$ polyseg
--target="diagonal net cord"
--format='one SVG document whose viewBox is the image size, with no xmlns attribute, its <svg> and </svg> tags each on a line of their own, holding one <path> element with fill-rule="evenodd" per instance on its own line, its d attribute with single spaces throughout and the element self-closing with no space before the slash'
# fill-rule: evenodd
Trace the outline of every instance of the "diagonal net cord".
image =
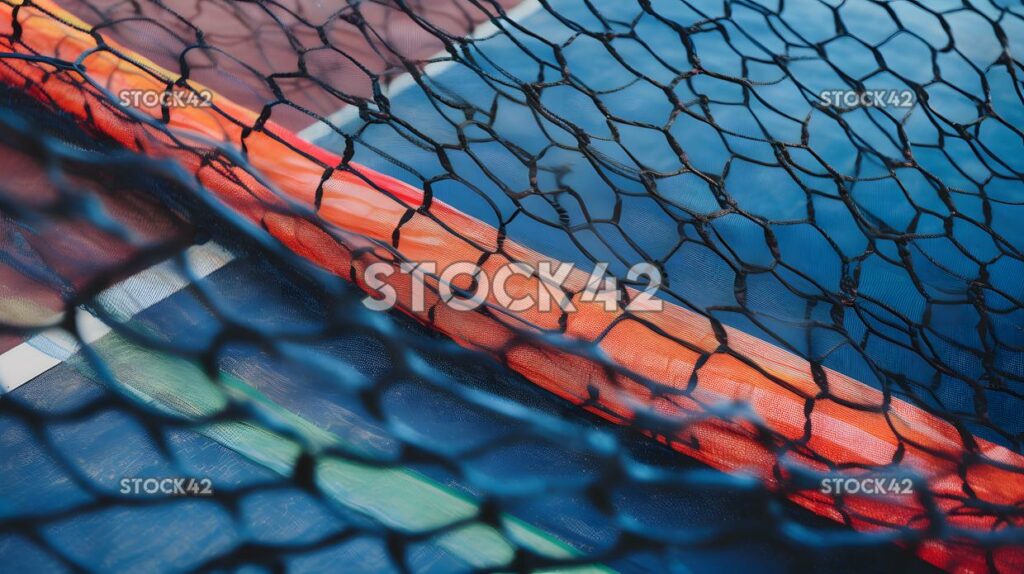
<svg viewBox="0 0 1024 574">
<path fill-rule="evenodd" d="M 402 310 L 467 347 L 491 353 L 537 385 L 615 423 L 632 424 L 674 449 L 724 471 L 752 473 L 781 489 L 797 504 L 860 530 L 924 530 L 916 552 L 927 561 L 952 571 L 1024 571 L 1024 548 L 1009 546 L 988 549 L 981 541 L 987 532 L 1021 526 L 1020 506 L 1024 499 L 1024 456 L 973 436 L 938 416 L 697 313 L 665 302 L 663 312 L 607 312 L 600 303 L 581 300 L 588 276 L 574 270 L 562 289 L 577 311 L 500 310 L 492 299 L 482 311 L 458 311 L 440 303 L 436 292 L 428 290 L 426 311 L 414 311 L 412 278 L 397 272 L 387 278 Z M 362 280 L 371 263 L 435 262 L 440 270 L 456 262 L 476 262 L 489 277 L 508 262 L 536 264 L 549 258 L 506 239 L 504 233 L 426 195 L 422 191 L 313 146 L 276 124 L 215 94 L 212 108 L 119 109 L 109 97 L 123 90 L 202 90 L 109 40 L 49 0 L 0 5 L 0 78 L 138 152 L 174 161 L 238 213 L 259 224 L 296 253 L 374 293 Z M 879 469 L 922 477 L 917 496 L 834 498 L 804 485 L 803 491 L 788 484 L 791 470 Z M 533 275 L 509 287 L 513 298 L 545 288 Z M 319 219 L 299 214 L 296 205 L 316 209 Z M 566 337 L 541 337 L 553 331 Z"/>
</svg>

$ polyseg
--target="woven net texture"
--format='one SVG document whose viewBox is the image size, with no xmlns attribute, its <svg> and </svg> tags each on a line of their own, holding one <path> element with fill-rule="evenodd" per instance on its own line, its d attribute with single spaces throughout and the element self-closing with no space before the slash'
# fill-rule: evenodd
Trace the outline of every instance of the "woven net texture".
<svg viewBox="0 0 1024 574">
<path fill-rule="evenodd" d="M 1024 7 L 1009 1 L 844 1 L 348 0 L 343 2 L 194 0 L 0 0 L 0 367 L 0 375 L 30 371 L 29 380 L 0 379 L 0 560 L 17 568 L 79 571 L 690 572 L 745 565 L 758 571 L 1024 572 Z M 490 297 L 468 311 L 445 303 L 446 290 L 469 297 L 495 269 L 548 261 L 576 266 L 551 293 L 575 309 L 512 309 Z M 200 491 L 138 493 L 125 481 L 187 476 Z M 593 269 L 615 280 L 616 310 L 586 298 Z M 635 308 L 650 278 L 630 272 L 640 262 L 662 279 L 653 297 L 662 310 Z M 415 305 L 415 274 L 396 271 L 426 262 L 424 306 Z M 901 485 L 901 491 L 838 492 L 852 477 L 856 484 Z M 516 294 L 546 287 L 529 271 L 509 284 Z M 459 261 L 478 269 L 446 284 L 440 270 Z M 382 313 L 365 305 L 391 291 L 396 308 Z M 378 284 L 367 279 L 370 268 L 395 270 Z"/>
</svg>

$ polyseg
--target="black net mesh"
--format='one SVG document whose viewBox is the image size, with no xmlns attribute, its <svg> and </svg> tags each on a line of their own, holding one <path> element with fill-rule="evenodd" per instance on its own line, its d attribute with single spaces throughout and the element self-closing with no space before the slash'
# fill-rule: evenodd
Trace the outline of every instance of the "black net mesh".
<svg viewBox="0 0 1024 574">
<path fill-rule="evenodd" d="M 1003 2 L 828 2 L 356 1 L 327 5 L 308 1 L 0 2 L 0 324 L 0 477 L 0 558 L 12 568 L 99 571 L 714 571 L 718 569 L 1015 572 L 1024 570 L 1024 182 L 1023 8 Z M 466 296 L 500 266 L 571 261 L 579 268 L 552 292 L 577 308 L 511 309 L 492 298 L 465 312 L 442 303 L 443 267 L 466 261 L 482 271 L 451 281 Z M 366 271 L 435 262 L 425 279 L 426 305 L 417 307 L 409 273 L 372 284 Z M 613 312 L 586 301 L 587 276 L 606 266 L 622 305 Z M 660 277 L 659 311 L 630 308 L 648 284 L 630 268 L 646 261 Z M 384 314 L 365 307 L 366 292 L 381 300 L 390 286 L 398 309 Z M 527 274 L 516 289 L 538 287 L 537 274 Z"/>
</svg>

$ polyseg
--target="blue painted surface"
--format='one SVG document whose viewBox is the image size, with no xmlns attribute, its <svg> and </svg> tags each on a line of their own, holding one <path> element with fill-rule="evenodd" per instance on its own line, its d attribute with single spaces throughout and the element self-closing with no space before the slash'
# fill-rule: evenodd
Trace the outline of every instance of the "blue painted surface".
<svg viewBox="0 0 1024 574">
<path fill-rule="evenodd" d="M 977 103 L 955 89 L 984 97 L 976 67 L 985 71 L 993 107 L 1010 125 L 1021 125 L 1024 107 L 1004 66 L 994 64 L 1000 53 L 990 25 L 974 13 L 947 14 L 959 53 L 937 52 L 947 40 L 935 16 L 906 4 L 895 9 L 907 30 L 899 34 L 888 13 L 865 1 L 847 2 L 840 13 L 850 35 L 839 34 L 822 3 L 787 1 L 780 20 L 734 4 L 730 16 L 689 35 L 705 72 L 672 84 L 679 75 L 692 70 L 678 32 L 631 2 L 586 3 L 576 0 L 557 0 L 531 16 L 516 29 L 471 44 L 458 62 L 392 97 L 387 120 L 357 120 L 341 129 L 359 143 L 353 160 L 432 191 L 436 197 L 494 226 L 504 225 L 509 237 L 552 257 L 590 269 L 595 261 L 608 261 L 614 274 L 642 261 L 660 262 L 668 279 L 659 295 L 770 341 L 873 386 L 902 393 L 911 385 L 919 403 L 970 414 L 983 399 L 991 425 L 961 417 L 975 434 L 1003 444 L 1024 430 L 1020 380 L 1024 375 L 1024 313 L 1006 297 L 1024 298 L 1024 205 L 1020 201 L 1024 143 L 1005 126 L 989 117 L 969 143 L 944 122 L 942 147 L 936 122 L 923 108 L 858 110 L 841 115 L 846 127 L 811 105 L 821 91 L 848 87 L 838 71 L 863 80 L 867 89 L 903 90 L 924 82 L 930 109 L 955 123 L 977 121 Z M 654 11 L 684 28 L 723 14 L 720 2 L 700 3 L 701 14 L 679 2 L 651 2 Z M 918 166 L 888 170 L 882 158 L 901 161 L 900 121 Z M 831 328 L 834 301 L 856 299 L 857 308 L 845 308 L 840 332 Z M 575 31 L 627 33 L 632 28 L 637 36 L 602 42 Z M 719 201 L 706 178 L 719 178 L 735 207 Z M 786 144 L 790 169 L 782 169 L 771 141 Z M 745 77 L 756 84 L 746 89 L 711 73 Z M 746 276 L 746 307 L 736 298 L 737 275 Z M 1018 379 L 995 381 L 986 374 L 985 355 L 996 371 Z M 991 288 L 971 294 L 985 264 Z M 450 171 L 423 137 L 443 144 Z M 533 167 L 514 154 L 512 145 L 540 158 Z M 341 150 L 344 138 L 333 133 L 318 143 Z M 527 105 L 524 84 L 532 84 L 540 107 Z M 565 78 L 551 45 L 558 45 L 571 75 Z M 896 238 L 903 237 L 914 276 L 903 262 Z M 891 72 L 881 72 L 868 45 L 874 45 Z M 773 233 L 781 256 L 775 261 L 764 231 Z M 827 60 L 801 44 L 823 42 Z M 790 77 L 772 59 L 788 56 Z M 462 101 L 478 109 L 470 119 L 458 105 Z M 800 147 L 805 123 L 811 152 Z M 683 151 L 682 157 L 666 141 L 668 132 Z M 932 81 L 933 56 L 943 81 Z M 949 374 L 934 368 L 928 361 L 945 363 Z M 695 102 L 706 96 L 709 116 Z M 848 179 L 841 187 L 828 169 Z M 654 182 L 646 189 L 641 172 Z M 992 209 L 986 219 L 983 197 Z"/>
<path fill-rule="evenodd" d="M 353 524 L 331 512 L 323 500 L 289 487 L 245 495 L 234 518 L 226 507 L 204 500 L 190 499 L 137 508 L 121 505 L 73 514 L 42 529 L 43 539 L 79 564 L 106 571 L 188 569 L 244 541 L 308 543 Z M 281 478 L 209 438 L 186 431 L 166 431 L 178 467 L 161 454 L 134 416 L 112 407 L 74 424 L 44 426 L 61 457 L 46 456 L 24 423 L 9 416 L 0 419 L 5 456 L 0 462 L 0 500 L 5 513 L 14 516 L 83 507 L 96 497 L 68 479 L 81 471 L 90 486 L 113 493 L 123 476 L 209 476 L 223 490 L 279 482 Z M 771 519 L 754 498 L 711 487 L 688 492 L 660 489 L 624 490 L 615 497 L 620 511 L 656 528 L 750 530 L 741 541 L 731 539 L 721 548 L 682 550 L 677 557 L 695 572 L 748 569 L 764 572 L 785 572 L 802 565 L 841 571 L 872 571 L 878 558 L 909 572 L 931 570 L 899 550 L 885 547 L 870 552 L 811 552 L 790 548 L 772 540 Z M 439 446 L 456 447 L 511 436 L 518 429 L 511 421 L 448 396 L 414 380 L 394 381 L 384 373 L 390 362 L 384 342 L 370 337 L 343 335 L 317 344 L 316 351 L 368 376 L 393 384 L 382 402 L 390 419 L 421 431 Z M 275 359 L 251 346 L 236 344 L 223 349 L 221 368 L 246 380 L 272 400 L 348 442 L 383 454 L 396 445 L 388 430 L 365 411 L 356 395 L 324 373 Z M 205 280 L 227 310 L 241 310 L 258 305 L 264 313 L 238 315 L 263 328 L 317 322 L 324 310 L 286 282 L 265 282 L 271 269 L 262 261 L 242 258 Z M 510 482 L 527 479 L 569 480 L 597 472 L 596 462 L 541 440 L 517 439 L 469 464 L 474 471 Z M 584 552 L 609 544 L 618 529 L 577 491 L 519 503 L 508 510 Z M 52 421 L 53 414 L 110 397 L 89 369 L 77 370 L 75 358 L 7 396 Z M 131 327 L 172 341 L 187 337 L 196 343 L 215 335 L 218 324 L 193 291 L 186 290 L 141 313 Z M 540 411 L 592 424 L 587 417 L 493 365 L 446 361 L 439 355 L 435 363 L 454 379 L 525 403 Z M 285 562 L 300 571 L 322 571 L 342 562 L 367 572 L 388 571 L 386 548 L 377 540 L 362 538 L 321 551 L 296 553 Z M 31 570 L 51 566 L 52 555 L 19 535 L 0 536 L 0 561 Z M 703 468 L 644 440 L 624 437 L 625 444 L 641 461 L 681 468 Z M 464 569 L 465 563 L 435 546 L 423 546 L 412 557 L 423 572 L 446 572 Z M 665 570 L 664 557 L 639 551 L 609 564 L 621 572 L 659 572 Z M 457 476 L 435 467 L 421 465 L 414 467 L 430 478 L 470 495 L 475 491 Z M 432 337 L 427 330 L 398 317 L 391 320 L 410 337 Z M 825 529 L 836 529 L 830 522 L 796 511 L 790 519 Z M 55 460 L 66 460 L 76 472 L 60 467 Z"/>
</svg>

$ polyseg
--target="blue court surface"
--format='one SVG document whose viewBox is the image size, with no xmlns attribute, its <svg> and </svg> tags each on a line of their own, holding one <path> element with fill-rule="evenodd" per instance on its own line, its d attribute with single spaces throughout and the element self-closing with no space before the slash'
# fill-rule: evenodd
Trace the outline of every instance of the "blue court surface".
<svg viewBox="0 0 1024 574">
<path fill-rule="evenodd" d="M 97 404 L 78 420 L 36 427 L 10 416 L 0 420 L 5 453 L 1 494 L 10 515 L 53 515 L 40 530 L 47 547 L 59 549 L 74 563 L 115 570 L 147 570 L 169 564 L 188 570 L 246 540 L 281 545 L 285 562 L 296 569 L 323 570 L 342 560 L 355 572 L 393 571 L 383 542 L 366 536 L 316 549 L 318 543 L 343 535 L 353 525 L 365 527 L 368 517 L 394 516 L 400 525 L 427 519 L 386 501 L 407 492 L 411 505 L 460 505 L 459 497 L 470 492 L 449 472 L 429 466 L 415 469 L 414 479 L 373 478 L 381 485 L 351 485 L 348 473 L 337 481 L 344 486 L 332 503 L 303 491 L 274 472 L 289 473 L 294 451 L 251 427 L 214 426 L 198 434 L 188 430 L 160 430 L 167 450 L 162 452 L 133 415 L 125 414 L 78 355 L 4 398 L 44 418 Z M 841 550 L 814 556 L 772 542 L 771 517 L 755 498 L 711 486 L 660 494 L 656 488 L 622 493 L 619 509 L 660 527 L 746 533 L 741 545 L 736 540 L 717 548 L 697 548 L 676 558 L 697 572 L 744 567 L 765 571 L 786 571 L 802 563 L 839 570 L 860 565 L 867 571 L 880 555 L 890 564 L 904 564 L 907 571 L 930 571 L 896 548 L 876 550 L 870 556 Z M 396 382 L 384 397 L 389 416 L 454 449 L 511 437 L 501 448 L 471 460 L 468 469 L 502 480 L 571 480 L 596 471 L 595 461 L 534 437 L 515 438 L 515 423 L 412 380 Z M 238 344 L 224 350 L 221 368 L 226 375 L 251 386 L 266 400 L 309 422 L 308 432 L 383 457 L 396 443 L 362 408 L 357 396 L 323 373 L 269 358 L 265 353 Z M 204 393 L 217 396 L 209 383 L 197 383 L 195 393 L 183 392 L 183 380 L 206 381 L 198 367 L 152 358 L 153 353 L 132 347 L 113 334 L 93 344 L 121 379 L 186 413 L 204 403 Z M 277 289 L 254 288 L 271 268 L 255 259 L 239 258 L 202 281 L 233 311 L 260 306 L 264 326 L 315 320 L 319 311 L 284 284 Z M 617 528 L 577 491 L 562 496 L 546 495 L 536 504 L 523 500 L 514 515 L 582 552 L 611 542 Z M 209 476 L 220 493 L 239 490 L 234 516 L 223 505 L 194 498 L 59 514 L 62 509 L 78 509 L 120 489 L 120 477 L 184 476 Z M 131 329 L 171 339 L 187 336 L 201 346 L 220 326 L 194 292 L 185 289 L 134 317 Z M 443 364 L 440 355 L 437 362 L 453 378 L 530 405 L 533 409 L 585 424 L 596 424 L 492 364 Z M 373 377 L 381 376 L 391 360 L 383 342 L 366 336 L 342 336 L 318 343 L 316 350 L 346 368 Z M 0 543 L 0 555 L 6 564 L 31 570 L 55 565 L 53 556 L 22 536 L 6 536 Z M 475 563 L 442 544 L 426 544 L 410 556 L 416 571 L 444 572 L 463 569 Z M 701 468 L 643 440 L 625 438 L 639 459 L 660 466 Z M 621 572 L 663 571 L 665 557 L 641 552 L 608 565 Z M 837 528 L 823 520 L 794 511 L 793 521 L 825 529 Z M 426 329 L 395 317 L 396 328 L 409 330 L 409 337 L 432 337 Z M 110 536 L 97 535 L 113 525 Z"/>
<path fill-rule="evenodd" d="M 550 2 L 558 18 L 540 8 L 513 27 L 469 46 L 464 55 L 475 67 L 448 61 L 428 66 L 422 83 L 406 83 L 391 98 L 389 121 L 352 118 L 340 131 L 360 142 L 353 161 L 432 191 L 434 196 L 496 227 L 504 225 L 509 237 L 545 254 L 588 270 L 601 260 L 619 278 L 636 262 L 657 263 L 667 280 L 657 294 L 879 388 L 886 376 L 894 393 L 942 410 L 970 412 L 978 400 L 986 401 L 988 420 L 983 425 L 964 417 L 972 433 L 1003 444 L 1024 430 L 1020 389 L 964 383 L 985 378 L 987 359 L 996 370 L 1022 376 L 1023 317 L 1009 299 L 1024 296 L 1018 252 L 1024 245 L 1024 206 L 1017 199 L 1024 146 L 1000 124 L 988 123 L 970 143 L 949 126 L 976 116 L 966 92 L 981 93 L 975 68 L 991 61 L 996 44 L 984 40 L 988 23 L 980 18 L 952 17 L 954 38 L 970 45 L 965 53 L 935 53 L 944 34 L 936 20 L 897 3 L 896 13 L 917 37 L 896 30 L 888 15 L 866 2 L 846 3 L 847 26 L 866 42 L 874 42 L 891 70 L 870 75 L 878 66 L 871 52 L 853 38 L 841 37 L 827 43 L 828 62 L 807 49 L 790 48 L 789 72 L 768 60 L 787 43 L 826 41 L 837 33 L 814 16 L 824 7 L 803 1 L 783 26 L 741 5 L 717 28 L 692 37 L 704 70 L 750 80 L 748 99 L 736 83 L 704 74 L 673 85 L 671 101 L 662 87 L 690 68 L 676 28 L 717 15 L 695 12 L 683 3 L 655 2 L 660 21 L 630 2 L 602 3 L 599 9 L 576 0 Z M 842 114 L 845 127 L 813 105 L 821 92 L 846 85 L 841 74 L 861 78 L 868 89 L 908 90 L 912 82 L 927 83 L 933 56 L 945 81 L 927 85 L 929 107 L 945 115 L 936 121 L 920 107 L 863 109 Z M 1005 68 L 993 67 L 986 76 L 993 105 L 1010 124 L 1024 125 L 1024 107 Z M 577 30 L 600 30 L 604 22 L 635 30 L 635 36 L 604 43 Z M 919 168 L 889 168 L 882 157 L 900 157 L 901 124 Z M 857 297 L 858 309 L 844 313 L 839 331 L 832 323 L 835 301 Z M 993 287 L 976 303 L 970 290 L 983 268 Z M 344 149 L 344 137 L 331 133 L 316 141 L 328 149 Z M 729 198 L 717 197 L 705 177 L 722 180 Z M 521 83 L 534 83 L 541 111 L 520 89 Z M 556 85 L 565 74 L 550 45 L 560 45 L 569 85 Z M 462 105 L 492 112 L 467 119 Z M 445 145 L 446 168 L 435 149 L 436 141 Z M 535 180 L 538 193 L 523 197 Z M 680 157 L 665 133 L 684 151 Z"/>
</svg>

